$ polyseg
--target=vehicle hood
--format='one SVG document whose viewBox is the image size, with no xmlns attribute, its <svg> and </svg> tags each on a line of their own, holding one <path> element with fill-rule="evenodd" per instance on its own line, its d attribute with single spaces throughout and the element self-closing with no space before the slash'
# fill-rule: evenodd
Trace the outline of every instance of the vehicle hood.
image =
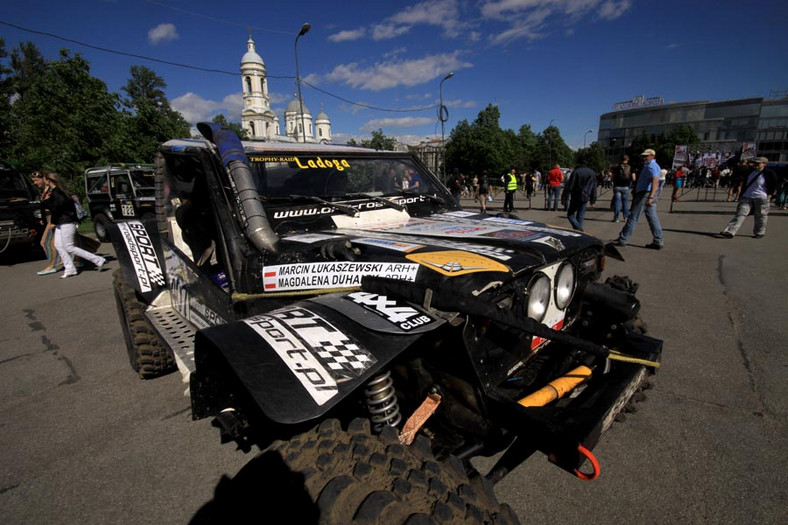
<svg viewBox="0 0 788 525">
<path fill-rule="evenodd" d="M 334 227 L 288 234 L 280 238 L 284 249 L 277 257 L 265 261 L 263 271 L 265 292 L 312 290 L 316 288 L 346 288 L 359 286 L 361 275 L 372 275 L 417 281 L 451 278 L 468 281 L 474 290 L 480 282 L 500 281 L 505 282 L 526 271 L 563 260 L 593 245 L 602 246 L 602 242 L 583 233 L 532 221 L 490 216 L 466 211 L 454 211 L 414 218 L 393 208 L 362 213 L 355 217 L 344 215 L 333 216 Z"/>
</svg>

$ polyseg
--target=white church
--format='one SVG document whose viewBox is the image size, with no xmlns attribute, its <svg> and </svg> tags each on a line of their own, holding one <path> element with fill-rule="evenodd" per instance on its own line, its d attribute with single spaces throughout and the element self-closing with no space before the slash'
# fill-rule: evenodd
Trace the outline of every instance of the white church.
<svg viewBox="0 0 788 525">
<path fill-rule="evenodd" d="M 331 143 L 331 124 L 328 116 L 321 110 L 313 122 L 311 113 L 305 104 L 299 102 L 297 94 L 287 105 L 284 113 L 285 133 L 281 134 L 279 118 L 271 109 L 268 89 L 266 68 L 262 59 L 255 49 L 255 44 L 250 34 L 247 44 L 247 51 L 241 59 L 241 70 L 243 89 L 243 108 L 241 116 L 243 128 L 247 130 L 251 139 L 315 143 Z"/>
</svg>

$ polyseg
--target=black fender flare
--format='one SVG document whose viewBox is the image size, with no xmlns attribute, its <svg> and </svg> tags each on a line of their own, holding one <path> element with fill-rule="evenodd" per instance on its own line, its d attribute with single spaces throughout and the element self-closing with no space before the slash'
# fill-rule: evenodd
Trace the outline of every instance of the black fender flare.
<svg viewBox="0 0 788 525">
<path fill-rule="evenodd" d="M 122 271 L 127 282 L 149 303 L 162 291 L 167 289 L 166 272 L 158 231 L 154 219 L 144 221 L 134 220 L 119 222 L 114 222 L 107 224 L 107 229 Z"/>
<path fill-rule="evenodd" d="M 444 326 L 445 321 L 412 304 L 373 293 L 361 291 L 320 296 L 239 321 L 198 331 L 195 340 L 195 371 L 191 377 L 192 414 L 196 418 L 215 416 L 225 408 L 233 408 L 240 391 L 246 394 L 267 418 L 277 423 L 293 425 L 321 417 L 384 370 L 394 359 L 434 331 Z"/>
</svg>

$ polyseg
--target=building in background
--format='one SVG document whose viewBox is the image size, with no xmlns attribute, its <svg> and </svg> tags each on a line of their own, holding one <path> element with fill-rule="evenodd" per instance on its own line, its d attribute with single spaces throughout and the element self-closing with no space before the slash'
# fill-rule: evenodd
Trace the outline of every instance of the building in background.
<svg viewBox="0 0 788 525">
<path fill-rule="evenodd" d="M 788 98 L 783 93 L 781 98 L 766 99 L 759 97 L 715 102 L 703 101 L 650 105 L 636 103 L 643 97 L 636 97 L 631 104 L 616 104 L 617 110 L 600 116 L 598 141 L 610 162 L 615 162 L 637 137 L 667 135 L 678 126 L 691 126 L 700 140 L 700 145 L 691 146 L 699 153 L 736 153 L 745 142 L 756 142 L 757 156 L 764 156 L 774 163 L 788 163 Z"/>
<path fill-rule="evenodd" d="M 331 143 L 331 126 L 330 119 L 322 109 L 313 123 L 311 112 L 303 102 L 299 103 L 297 94 L 284 111 L 285 134 L 281 134 L 279 118 L 271 108 L 267 82 L 267 73 L 263 60 L 255 49 L 255 44 L 250 35 L 247 44 L 247 51 L 241 59 L 241 73 L 243 89 L 243 107 L 241 115 L 242 125 L 252 139 L 256 139 L 316 143 Z M 304 118 L 298 118 L 302 110 Z"/>
</svg>

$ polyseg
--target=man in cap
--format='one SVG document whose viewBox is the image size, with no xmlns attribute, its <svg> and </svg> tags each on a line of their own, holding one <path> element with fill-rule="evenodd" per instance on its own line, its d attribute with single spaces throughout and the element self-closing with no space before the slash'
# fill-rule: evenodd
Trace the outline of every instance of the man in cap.
<svg viewBox="0 0 788 525">
<path fill-rule="evenodd" d="M 777 178 L 775 173 L 767 168 L 768 159 L 764 157 L 758 157 L 750 161 L 750 165 L 754 168 L 751 172 L 740 184 L 738 189 L 739 199 L 736 214 L 720 234 L 723 238 L 733 238 L 752 209 L 755 215 L 753 232 L 756 239 L 761 238 L 765 235 L 769 208 L 769 203 L 777 185 Z"/>
<path fill-rule="evenodd" d="M 634 196 L 629 216 L 618 238 L 613 244 L 624 247 L 633 233 L 640 217 L 644 212 L 654 240 L 645 247 L 658 250 L 663 247 L 663 234 L 660 222 L 657 216 L 656 206 L 659 189 L 660 173 L 661 169 L 655 160 L 655 151 L 647 148 L 641 155 L 644 165 L 637 177 L 635 185 Z"/>
</svg>

